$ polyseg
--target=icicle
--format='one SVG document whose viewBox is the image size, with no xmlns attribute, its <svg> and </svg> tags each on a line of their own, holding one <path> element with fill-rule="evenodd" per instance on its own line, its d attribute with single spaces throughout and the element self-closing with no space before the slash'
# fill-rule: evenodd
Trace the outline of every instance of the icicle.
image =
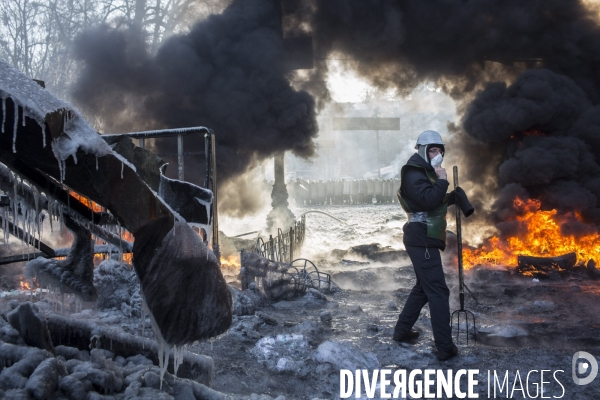
<svg viewBox="0 0 600 400">
<path fill-rule="evenodd" d="M 175 345 L 173 346 L 174 350 L 174 376 L 177 376 L 177 372 L 179 367 L 183 362 L 183 357 L 184 345 L 179 346 L 179 348 Z"/>
<path fill-rule="evenodd" d="M 63 180 L 63 165 L 61 160 L 59 159 L 58 158 L 59 168 L 60 181 L 62 184 Z"/>
<path fill-rule="evenodd" d="M 160 389 L 162 389 L 162 382 L 166 371 L 168 366 L 169 356 L 171 347 L 164 339 L 161 334 L 160 330 L 157 325 L 151 313 L 149 313 L 151 324 L 156 340 L 158 344 L 158 353 L 160 372 L 161 383 L 160 384 Z"/>
<path fill-rule="evenodd" d="M 162 390 L 162 382 L 164 378 L 164 375 L 167 369 L 168 365 L 170 352 L 171 348 L 168 343 L 161 338 L 161 340 L 164 344 L 164 361 L 163 361 L 160 373 L 161 382 L 160 383 L 160 390 Z"/>
<path fill-rule="evenodd" d="M 5 131 L 6 112 L 6 98 L 4 97 L 2 97 L 2 101 L 3 117 L 1 132 L 4 133 Z"/>
<path fill-rule="evenodd" d="M 64 219 L 64 212 L 63 207 L 59 207 L 59 224 L 61 237 L 63 235 Z"/>
<path fill-rule="evenodd" d="M 122 264 L 123 261 L 123 253 L 122 244 L 122 240 L 120 240 L 119 243 L 119 259 Z M 122 239 L 122 235 L 121 226 L 119 221 L 117 221 L 118 227 L 118 235 L 120 239 Z"/>
<path fill-rule="evenodd" d="M 14 105 L 14 109 L 15 113 L 14 117 L 13 136 L 13 153 L 16 153 L 16 144 L 17 134 L 18 118 L 19 114 L 18 109 L 18 107 L 15 103 Z"/>
<path fill-rule="evenodd" d="M 46 146 L 46 126 L 45 122 L 43 122 L 40 124 L 42 129 L 43 144 L 43 148 L 47 147 Z"/>
<path fill-rule="evenodd" d="M 48 205 L 47 210 L 49 218 L 49 222 L 51 230 L 52 233 L 53 231 L 53 223 L 54 214 L 53 216 L 54 202 L 49 194 L 47 197 Z"/>
<path fill-rule="evenodd" d="M 122 164 L 121 173 L 121 179 L 123 179 L 124 165 L 123 161 L 120 163 Z"/>
<path fill-rule="evenodd" d="M 98 158 L 97 154 L 95 158 L 96 160 L 96 170 L 97 172 L 99 168 L 98 165 Z"/>
</svg>

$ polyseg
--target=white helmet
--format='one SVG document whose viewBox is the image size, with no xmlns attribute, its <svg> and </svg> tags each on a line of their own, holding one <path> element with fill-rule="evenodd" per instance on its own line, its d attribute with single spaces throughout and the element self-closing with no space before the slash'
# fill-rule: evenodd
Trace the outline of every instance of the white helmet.
<svg viewBox="0 0 600 400">
<path fill-rule="evenodd" d="M 415 147 L 418 151 L 418 153 L 425 161 L 429 163 L 428 150 L 431 145 L 436 145 L 436 147 L 441 147 L 443 153 L 445 150 L 444 143 L 441 136 L 438 132 L 432 130 L 423 131 L 419 136 Z"/>
</svg>

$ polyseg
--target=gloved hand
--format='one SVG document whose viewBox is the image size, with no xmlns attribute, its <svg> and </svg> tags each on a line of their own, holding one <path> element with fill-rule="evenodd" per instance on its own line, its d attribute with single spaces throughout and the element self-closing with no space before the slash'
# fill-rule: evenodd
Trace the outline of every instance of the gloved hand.
<svg viewBox="0 0 600 400">
<path fill-rule="evenodd" d="M 462 210 L 464 217 L 468 217 L 474 213 L 474 208 L 469 201 L 467 195 L 461 187 L 456 187 L 455 192 L 454 190 L 455 196 L 455 204 Z"/>
</svg>

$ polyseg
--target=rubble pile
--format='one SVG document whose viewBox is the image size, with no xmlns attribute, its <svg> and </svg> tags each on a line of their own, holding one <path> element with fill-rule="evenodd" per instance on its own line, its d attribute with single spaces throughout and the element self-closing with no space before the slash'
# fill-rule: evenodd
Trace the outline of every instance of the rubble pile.
<svg viewBox="0 0 600 400">
<path fill-rule="evenodd" d="M 152 360 L 140 354 L 124 357 L 113 352 L 96 346 L 96 341 L 92 341 L 87 350 L 65 345 L 53 345 L 47 323 L 35 305 L 29 302 L 19 303 L 15 301 L 10 305 L 16 307 L 0 317 L 0 357 L 3 368 L 0 374 L 0 397 L 8 399 L 27 398 L 43 399 L 56 397 L 73 399 L 92 398 L 101 398 L 105 395 L 119 397 L 162 398 L 167 396 L 203 399 L 223 399 L 227 397 L 194 380 L 178 378 L 170 374 L 166 374 L 161 384 L 161 370 Z M 207 366 L 212 367 L 212 363 L 208 362 Z"/>
</svg>

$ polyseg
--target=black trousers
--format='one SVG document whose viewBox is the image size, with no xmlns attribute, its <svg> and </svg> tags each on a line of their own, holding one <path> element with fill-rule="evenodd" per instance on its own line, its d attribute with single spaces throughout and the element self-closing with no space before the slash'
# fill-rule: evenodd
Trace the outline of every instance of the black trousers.
<svg viewBox="0 0 600 400">
<path fill-rule="evenodd" d="M 417 320 L 424 305 L 429 303 L 434 339 L 438 351 L 449 351 L 453 345 L 450 325 L 449 292 L 443 272 L 441 258 L 439 249 L 411 246 L 405 246 L 413 265 L 417 280 L 398 319 L 395 329 L 396 333 L 402 334 L 410 331 Z"/>
</svg>

